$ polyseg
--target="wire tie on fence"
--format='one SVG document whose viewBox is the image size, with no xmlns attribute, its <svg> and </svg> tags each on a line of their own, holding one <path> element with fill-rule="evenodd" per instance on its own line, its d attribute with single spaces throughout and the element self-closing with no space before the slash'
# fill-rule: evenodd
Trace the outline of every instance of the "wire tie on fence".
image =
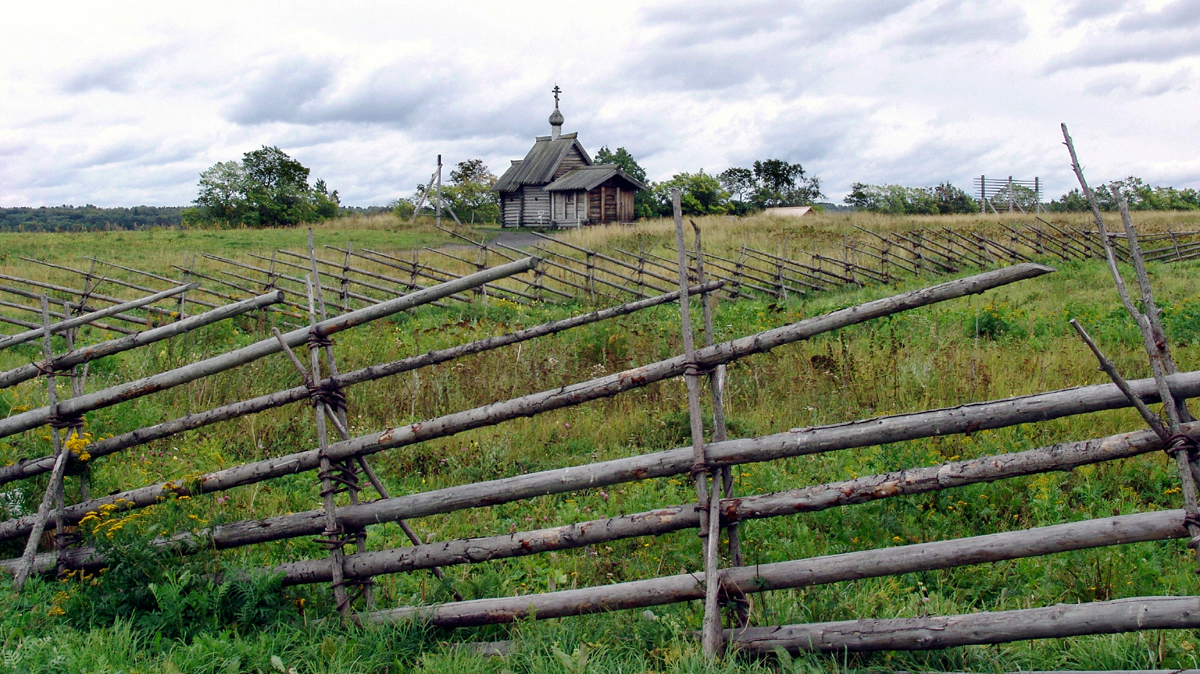
<svg viewBox="0 0 1200 674">
<path fill-rule="evenodd" d="M 55 366 L 53 361 L 45 362 L 38 361 L 30 364 L 42 375 L 49 376 L 63 374 L 71 371 L 71 366 Z"/>
<path fill-rule="evenodd" d="M 1174 456 L 1179 451 L 1186 450 L 1190 459 L 1196 454 L 1198 447 L 1196 441 L 1189 436 L 1183 433 L 1177 433 L 1168 438 L 1167 445 L 1164 451 L 1170 456 Z"/>
<path fill-rule="evenodd" d="M 710 374 L 716 370 L 716 366 L 703 366 L 694 361 L 686 364 L 685 369 L 685 376 L 700 376 Z"/>
<path fill-rule="evenodd" d="M 307 341 L 309 348 L 315 348 L 332 347 L 335 343 L 330 337 L 319 334 L 314 330 L 309 331 Z"/>
<path fill-rule="evenodd" d="M 81 427 L 84 423 L 84 418 L 82 414 L 77 414 L 73 415 L 53 415 L 48 419 L 47 424 L 52 428 L 60 430 Z"/>
<path fill-rule="evenodd" d="M 305 384 L 310 400 L 314 406 L 322 404 L 336 412 L 346 409 L 346 397 L 344 391 L 330 380 L 320 383 L 313 383 L 310 378 Z"/>
</svg>

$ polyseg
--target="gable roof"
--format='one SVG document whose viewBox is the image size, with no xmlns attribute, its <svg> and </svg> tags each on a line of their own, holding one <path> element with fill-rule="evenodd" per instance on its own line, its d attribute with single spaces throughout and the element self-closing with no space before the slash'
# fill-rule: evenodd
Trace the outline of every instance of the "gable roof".
<svg viewBox="0 0 1200 674">
<path fill-rule="evenodd" d="M 568 151 L 573 147 L 577 149 L 588 165 L 592 165 L 593 161 L 577 139 L 577 133 L 561 134 L 556 140 L 549 136 L 537 137 L 534 145 L 523 160 L 514 162 L 497 181 L 492 190 L 499 192 L 515 191 L 524 185 L 544 185 L 551 181 L 556 170 Z"/>
<path fill-rule="evenodd" d="M 626 173 L 614 164 L 604 164 L 584 167 L 573 170 L 564 175 L 549 185 L 544 189 L 551 191 L 590 190 L 603 183 L 613 177 L 618 177 L 626 181 L 639 190 L 648 190 L 647 186 Z"/>
</svg>

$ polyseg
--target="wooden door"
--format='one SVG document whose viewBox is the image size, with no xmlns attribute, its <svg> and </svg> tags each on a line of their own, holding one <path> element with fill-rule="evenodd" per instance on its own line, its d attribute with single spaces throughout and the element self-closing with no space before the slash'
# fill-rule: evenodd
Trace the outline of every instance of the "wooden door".
<svg viewBox="0 0 1200 674">
<path fill-rule="evenodd" d="M 604 221 L 618 221 L 618 199 L 617 190 L 603 190 L 603 197 Z"/>
</svg>

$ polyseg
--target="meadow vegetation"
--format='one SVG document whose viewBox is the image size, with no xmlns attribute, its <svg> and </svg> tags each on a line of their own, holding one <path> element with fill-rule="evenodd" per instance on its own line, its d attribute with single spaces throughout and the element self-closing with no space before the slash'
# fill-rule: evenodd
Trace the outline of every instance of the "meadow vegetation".
<svg viewBox="0 0 1200 674">
<path fill-rule="evenodd" d="M 889 653 L 754 660 L 737 655 L 709 666 L 692 636 L 704 612 L 700 604 L 466 629 L 436 630 L 408 623 L 364 628 L 336 625 L 328 586 L 283 588 L 268 574 L 240 583 L 221 580 L 279 562 L 325 555 L 318 542 L 302 539 L 184 557 L 148 551 L 145 541 L 163 532 L 320 507 L 315 475 L 303 474 L 213 495 L 173 500 L 136 513 L 104 512 L 82 525 L 85 538 L 121 560 L 102 574 L 36 579 L 16 598 L 0 579 L 0 669 L 9 671 L 138 672 L 805 672 L 877 669 L 980 671 L 1197 667 L 1200 650 L 1192 632 L 1169 631 L 1040 641 L 919 653 Z M 1104 265 L 1096 261 L 1060 263 L 1056 274 L 845 329 L 739 362 L 728 368 L 730 436 L 740 437 L 1107 381 L 1066 321 L 1078 317 L 1128 378 L 1149 376 L 1136 328 L 1121 309 Z M 1168 457 L 1158 454 L 1090 467 L 741 525 L 747 564 L 939 540 L 1180 506 L 1178 478 Z M 1197 594 L 1194 556 L 1180 541 L 1105 548 L 994 564 L 761 594 L 753 598 L 752 624 L 964 613 L 1148 595 Z M 610 399 L 386 452 L 371 459 L 394 495 L 689 445 L 686 393 L 682 380 L 671 380 Z M 357 435 L 591 378 L 680 353 L 678 308 L 664 307 L 349 389 L 350 432 Z M 1010 428 L 741 466 L 735 471 L 738 494 L 759 493 L 1117 433 L 1144 426 L 1133 411 L 1114 411 Z M 312 411 L 299 404 L 170 438 L 92 461 L 92 494 L 102 494 L 316 446 Z M 692 571 L 703 566 L 696 532 L 683 533 L 447 569 L 448 584 L 469 598 L 533 593 Z M 235 230 L 0 235 L 0 272 L 34 278 L 71 278 L 20 260 L 22 254 L 83 268 L 91 255 L 165 273 L 189 251 L 241 258 L 280 247 L 304 248 L 303 230 Z M 493 299 L 487 304 L 427 307 L 341 334 L 336 347 L 342 371 L 506 332 L 582 312 L 585 304 L 523 306 Z M 647 510 L 694 500 L 694 489 L 683 479 L 660 479 L 552 496 L 412 521 L 425 540 L 493 535 Z M 996 217 L 827 214 L 797 219 L 701 217 L 706 251 L 734 258 L 743 243 L 768 251 L 836 250 L 862 227 L 882 231 L 940 226 L 997 231 Z M 221 375 L 87 415 L 87 432 L 98 438 L 297 384 L 295 370 L 281 355 Z M 256 317 L 246 317 L 93 363 L 88 390 L 154 373 L 262 339 Z M 941 280 L 931 277 L 799 297 L 719 302 L 715 339 L 726 340 Z M 1196 370 L 1200 349 L 1200 262 L 1149 266 L 1180 369 Z M 386 216 L 319 222 L 316 242 L 372 248 L 407 258 L 412 247 L 448 243 L 443 232 Z M 669 221 L 646 221 L 632 227 L 594 227 L 562 234 L 565 240 L 614 255 L 616 249 L 665 251 L 675 234 Z M 446 601 L 450 591 L 429 573 L 379 577 L 375 594 L 381 607 Z M 10 516 L 36 508 L 45 477 L 1 487 L 0 502 Z M 0 439 L 0 462 L 50 453 L 46 430 Z M 1141 231 L 1200 230 L 1200 213 L 1137 213 Z M 0 416 L 45 403 L 42 380 L 0 391 Z M 372 550 L 407 545 L 397 524 L 369 528 Z M 483 657 L 463 643 L 512 639 L 515 651 L 504 658 Z M 0 352 L 0 370 L 26 363 L 39 352 L 33 344 Z M 1088 227 L 1083 215 L 1054 213 L 1052 221 Z M 19 553 L 19 542 L 0 543 L 8 557 Z"/>
</svg>

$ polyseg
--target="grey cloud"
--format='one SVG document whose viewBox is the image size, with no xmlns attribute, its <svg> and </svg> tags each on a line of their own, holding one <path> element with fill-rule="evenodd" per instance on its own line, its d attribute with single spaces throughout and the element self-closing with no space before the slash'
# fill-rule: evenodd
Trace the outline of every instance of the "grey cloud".
<svg viewBox="0 0 1200 674">
<path fill-rule="evenodd" d="M 282 61 L 256 76 L 256 81 L 248 87 L 229 113 L 230 120 L 243 125 L 250 125 L 276 121 L 296 121 L 309 113 L 308 107 L 333 80 L 334 68 L 332 63 L 299 58 Z"/>
<path fill-rule="evenodd" d="M 661 27 L 667 30 L 666 43 L 675 46 L 710 43 L 714 40 L 744 39 L 767 32 L 773 32 L 798 9 L 797 3 L 784 0 L 767 0 L 735 6 L 723 3 L 705 5 L 693 3 L 680 4 L 661 7 L 645 12 L 644 21 L 649 28 Z"/>
<path fill-rule="evenodd" d="M 808 168 L 810 164 L 834 163 L 852 154 L 846 150 L 857 130 L 867 128 L 866 120 L 871 111 L 847 109 L 817 114 L 804 112 L 786 113 L 772 121 L 753 157 L 745 160 L 760 159 L 765 157 L 778 158 L 801 163 Z"/>
<path fill-rule="evenodd" d="M 1118 23 L 1118 29 L 1139 31 L 1148 30 L 1159 30 L 1185 28 L 1200 25 L 1200 4 L 1193 0 L 1178 0 L 1167 5 L 1157 12 L 1139 12 L 1128 14 Z"/>
<path fill-rule="evenodd" d="M 483 136 L 520 132 L 514 122 L 535 103 L 530 95 L 498 101 L 471 85 L 471 77 L 460 64 L 446 63 L 434 68 L 423 62 L 397 62 L 376 70 L 358 82 L 345 82 L 333 62 L 303 59 L 281 62 L 260 75 L 228 112 L 229 119 L 244 126 L 278 122 L 307 126 L 336 125 L 358 125 L 386 127 L 444 138 Z M 323 142 L 314 138 L 311 143 Z"/>
<path fill-rule="evenodd" d="M 154 47 L 127 55 L 98 59 L 85 65 L 63 83 L 62 90 L 67 93 L 80 94 L 95 90 L 103 90 L 118 93 L 129 92 L 133 87 L 138 75 L 158 59 L 163 51 L 163 47 Z"/>
<path fill-rule="evenodd" d="M 747 4 L 674 5 L 649 11 L 644 19 L 651 31 L 637 57 L 623 68 L 622 77 L 630 82 L 640 82 L 645 89 L 720 91 L 758 80 L 771 81 L 775 89 L 790 89 L 799 81 L 812 81 L 821 75 L 812 54 L 824 44 L 883 22 L 914 4 L 917 0 L 859 0 L 821 5 L 814 3 L 784 2 L 769 0 Z"/>
<path fill-rule="evenodd" d="M 1070 6 L 1062 18 L 1062 22 L 1070 27 L 1086 21 L 1102 18 L 1117 13 L 1128 4 L 1130 0 L 1079 0 Z"/>
<path fill-rule="evenodd" d="M 937 47 L 942 45 L 984 42 L 997 42 L 1011 44 L 1021 41 L 1030 31 L 1024 12 L 1019 7 L 1006 7 L 967 0 L 947 0 L 932 10 L 918 28 L 912 30 L 896 41 L 900 44 Z"/>
<path fill-rule="evenodd" d="M 1161 63 L 1200 53 L 1200 34 L 1193 32 L 1169 36 L 1153 35 L 1125 36 L 1108 40 L 1101 44 L 1093 42 L 1086 46 L 1050 60 L 1046 67 L 1048 73 L 1074 68 L 1087 68 L 1129 63 Z"/>
<path fill-rule="evenodd" d="M 723 3 L 698 4 L 690 2 L 662 7 L 644 13 L 646 27 L 662 29 L 664 42 L 668 47 L 705 45 L 710 47 L 714 41 L 746 41 L 764 34 L 774 35 L 782 33 L 793 39 L 801 39 L 809 43 L 835 39 L 846 33 L 876 25 L 915 4 L 919 0 L 850 0 L 834 3 L 821 3 L 778 0 L 761 0 L 750 3 Z"/>
<path fill-rule="evenodd" d="M 869 163 L 857 163 L 848 165 L 843 159 L 838 167 L 847 188 L 850 182 L 891 183 L 920 187 L 932 186 L 947 181 L 969 191 L 972 178 L 1000 164 L 1006 175 L 1011 172 L 1019 176 L 1024 166 L 990 156 L 999 148 L 996 143 L 965 143 L 947 138 L 935 137 L 919 143 L 906 152 L 890 156 L 885 159 Z"/>
<path fill-rule="evenodd" d="M 1098 78 L 1087 84 L 1084 89 L 1085 93 L 1098 96 L 1113 96 L 1147 98 L 1193 89 L 1196 79 L 1195 72 L 1190 68 L 1181 68 L 1166 76 L 1148 82 L 1140 76 L 1129 74 Z"/>
</svg>

